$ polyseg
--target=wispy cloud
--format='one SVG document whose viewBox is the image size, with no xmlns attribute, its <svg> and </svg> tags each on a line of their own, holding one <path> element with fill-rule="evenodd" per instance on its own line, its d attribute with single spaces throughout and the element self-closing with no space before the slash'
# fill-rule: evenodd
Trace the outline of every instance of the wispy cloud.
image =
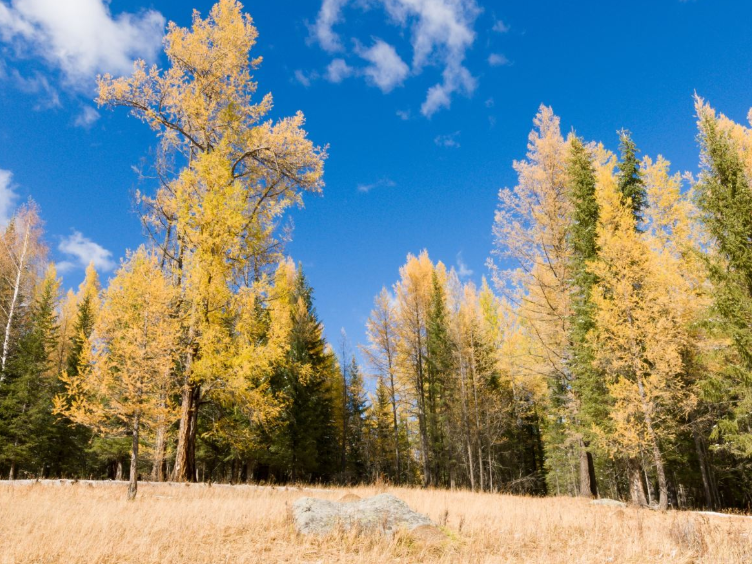
<svg viewBox="0 0 752 564">
<path fill-rule="evenodd" d="M 62 107 L 57 89 L 52 86 L 46 77 L 37 72 L 35 72 L 28 76 L 22 76 L 16 69 L 12 69 L 10 74 L 13 84 L 23 93 L 36 95 L 37 101 L 34 110 L 48 110 Z"/>
<path fill-rule="evenodd" d="M 379 5 L 387 15 L 386 22 L 408 31 L 412 50 L 412 60 L 410 68 L 398 55 L 395 47 L 378 39 L 369 50 L 364 50 L 356 38 L 351 38 L 356 46 L 355 52 L 370 62 L 362 74 L 372 84 L 387 92 L 399 85 L 411 75 L 416 76 L 422 73 L 426 67 L 440 66 L 442 80 L 428 89 L 420 113 L 429 118 L 438 111 L 450 107 L 453 96 L 458 93 L 469 95 L 476 89 L 477 82 L 465 65 L 466 52 L 474 43 L 476 36 L 474 29 L 475 20 L 481 11 L 475 0 L 373 0 L 366 2 L 359 0 L 323 0 L 315 23 L 311 28 L 311 37 L 327 52 L 345 52 L 344 42 L 334 28 L 345 21 L 343 11 L 347 5 L 364 11 Z"/>
<path fill-rule="evenodd" d="M 448 148 L 459 148 L 460 144 L 458 140 L 460 134 L 460 130 L 455 132 L 450 134 L 442 135 L 435 137 L 434 142 L 437 146 Z"/>
<path fill-rule="evenodd" d="M 507 66 L 511 64 L 509 60 L 505 55 L 497 53 L 491 53 L 488 58 L 488 62 L 490 66 Z"/>
<path fill-rule="evenodd" d="M 492 28 L 492 31 L 503 34 L 509 32 L 511 27 L 500 19 L 496 19 Z"/>
<path fill-rule="evenodd" d="M 18 194 L 14 191 L 14 186 L 12 182 L 12 173 L 7 170 L 0 169 L 0 225 L 7 225 L 13 215 L 18 198 Z"/>
<path fill-rule="evenodd" d="M 100 115 L 93 107 L 89 106 L 84 106 L 82 109 L 80 114 L 75 117 L 74 124 L 75 126 L 85 128 L 83 129 L 88 129 L 99 119 Z"/>
<path fill-rule="evenodd" d="M 397 184 L 392 180 L 388 178 L 383 178 L 375 182 L 368 184 L 359 184 L 357 187 L 358 192 L 363 193 L 368 193 L 374 189 L 384 187 L 393 187 Z"/>
<path fill-rule="evenodd" d="M 318 79 L 318 73 L 314 72 L 307 72 L 300 69 L 296 69 L 293 74 L 295 81 L 307 88 L 311 86 L 312 82 Z"/>
<path fill-rule="evenodd" d="M 411 114 L 410 110 L 398 110 L 397 109 L 396 114 L 401 120 L 406 121 L 410 119 L 411 118 Z"/>
<path fill-rule="evenodd" d="M 457 273 L 458 277 L 461 279 L 467 278 L 473 275 L 474 271 L 468 267 L 468 266 L 464 261 L 461 251 L 456 255 Z"/>
<path fill-rule="evenodd" d="M 78 231 L 73 230 L 71 235 L 63 238 L 58 246 L 58 250 L 69 258 L 58 263 L 58 267 L 62 272 L 72 270 L 76 268 L 85 268 L 89 263 L 93 263 L 96 269 L 101 272 L 107 272 L 113 270 L 116 264 L 112 257 L 112 252 L 95 242 Z"/>
<path fill-rule="evenodd" d="M 134 59 L 141 58 L 154 61 L 160 49 L 165 26 L 165 18 L 156 10 L 146 10 L 136 14 L 129 13 L 111 14 L 109 0 L 11 0 L 11 3 L 0 2 L 0 41 L 11 46 L 17 58 L 39 57 L 52 67 L 61 70 L 66 85 L 76 89 L 88 91 L 93 85 L 93 80 L 98 73 L 129 73 Z"/>
</svg>

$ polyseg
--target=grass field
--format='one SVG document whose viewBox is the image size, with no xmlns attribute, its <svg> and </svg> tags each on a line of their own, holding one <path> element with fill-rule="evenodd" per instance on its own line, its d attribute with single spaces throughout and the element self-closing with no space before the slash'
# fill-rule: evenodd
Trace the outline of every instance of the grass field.
<svg viewBox="0 0 752 564">
<path fill-rule="evenodd" d="M 10 485 L 0 482 L 0 563 L 21 563 L 256 563 L 293 562 L 297 563 L 466 562 L 530 562 L 547 564 L 688 562 L 715 564 L 752 562 L 752 519 L 745 517 L 718 517 L 685 512 L 666 512 L 593 506 L 582 500 L 567 498 L 527 498 L 501 495 L 383 487 L 325 490 L 158 484 L 140 484 L 137 501 L 126 502 L 124 484 L 48 483 Z M 337 533 L 320 539 L 297 536 L 288 513 L 289 504 L 303 495 L 339 500 L 347 491 L 363 497 L 386 491 L 394 494 L 441 525 L 447 537 L 442 541 L 423 541 L 401 533 L 390 539 Z"/>
</svg>

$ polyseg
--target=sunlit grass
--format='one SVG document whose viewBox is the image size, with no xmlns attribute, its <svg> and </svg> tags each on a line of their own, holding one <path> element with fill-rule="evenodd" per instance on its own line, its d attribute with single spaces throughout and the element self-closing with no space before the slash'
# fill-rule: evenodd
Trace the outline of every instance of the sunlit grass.
<svg viewBox="0 0 752 564">
<path fill-rule="evenodd" d="M 591 506 L 585 500 L 566 498 L 529 498 L 500 495 L 384 487 L 310 491 L 295 489 L 154 484 L 141 484 L 135 502 L 125 500 L 125 486 L 51 483 L 12 485 L 0 484 L 0 563 L 28 562 L 163 563 L 286 562 L 307 563 L 453 562 L 618 563 L 689 562 L 714 564 L 752 562 L 752 519 L 740 517 L 727 518 L 685 513 Z M 296 535 L 289 513 L 289 505 L 300 496 L 311 495 L 329 499 L 339 499 L 347 490 L 364 497 L 388 490 L 439 524 L 446 533 L 446 541 L 429 543 L 403 533 L 390 540 L 376 536 L 364 537 L 339 533 L 318 539 Z"/>
</svg>

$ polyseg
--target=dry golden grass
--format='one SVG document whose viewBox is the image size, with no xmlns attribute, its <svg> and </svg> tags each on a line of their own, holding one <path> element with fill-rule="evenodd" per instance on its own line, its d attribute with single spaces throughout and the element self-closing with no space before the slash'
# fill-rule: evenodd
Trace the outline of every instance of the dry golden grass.
<svg viewBox="0 0 752 564">
<path fill-rule="evenodd" d="M 752 563 L 752 519 L 715 517 L 681 512 L 659 512 L 588 505 L 586 501 L 568 498 L 528 498 L 477 493 L 365 487 L 348 490 L 362 497 L 387 491 L 396 495 L 441 525 L 447 535 L 445 541 L 425 540 L 401 533 L 390 540 L 379 537 L 336 534 L 323 538 L 307 538 L 295 534 L 288 512 L 289 504 L 304 494 L 338 500 L 347 490 L 302 491 L 267 488 L 140 484 L 137 501 L 126 502 L 124 485 L 51 484 L 13 485 L 0 482 L 0 563 L 258 563 L 292 562 L 299 563 L 468 562 L 572 564 L 587 563 Z"/>
</svg>

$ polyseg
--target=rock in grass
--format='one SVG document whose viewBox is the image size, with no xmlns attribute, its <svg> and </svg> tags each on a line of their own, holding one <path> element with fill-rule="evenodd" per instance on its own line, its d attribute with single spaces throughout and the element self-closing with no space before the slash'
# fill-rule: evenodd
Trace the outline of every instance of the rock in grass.
<svg viewBox="0 0 752 564">
<path fill-rule="evenodd" d="M 598 505 L 614 507 L 625 508 L 627 507 L 627 504 L 623 502 L 606 498 L 598 499 L 589 502 L 593 505 Z"/>
<path fill-rule="evenodd" d="M 346 531 L 354 530 L 379 533 L 391 536 L 399 529 L 410 531 L 422 526 L 436 527 L 427 516 L 411 510 L 403 501 L 390 494 L 381 494 L 372 497 L 343 503 L 339 502 L 307 497 L 299 499 L 292 504 L 293 521 L 298 532 L 304 534 L 326 534 L 339 527 Z"/>
</svg>

